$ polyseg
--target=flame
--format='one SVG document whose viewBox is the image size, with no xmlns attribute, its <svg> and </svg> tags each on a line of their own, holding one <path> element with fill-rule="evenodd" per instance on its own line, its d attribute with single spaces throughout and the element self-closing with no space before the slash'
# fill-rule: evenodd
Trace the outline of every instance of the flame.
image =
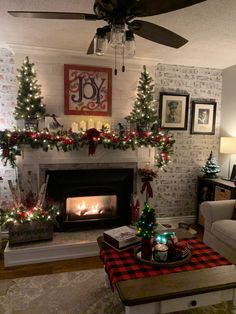
<svg viewBox="0 0 236 314">
<path fill-rule="evenodd" d="M 76 214 L 77 215 L 94 215 L 99 213 L 99 203 L 98 203 L 95 205 L 93 204 L 90 206 L 83 201 L 82 203 L 78 203 Z"/>
<path fill-rule="evenodd" d="M 95 215 L 110 215 L 114 216 L 116 213 L 117 196 L 115 195 L 104 195 L 100 196 L 91 196 L 75 197 L 67 198 L 66 203 L 66 208 L 68 215 L 68 216 L 72 215 L 72 217 L 76 215 L 76 216 Z"/>
</svg>

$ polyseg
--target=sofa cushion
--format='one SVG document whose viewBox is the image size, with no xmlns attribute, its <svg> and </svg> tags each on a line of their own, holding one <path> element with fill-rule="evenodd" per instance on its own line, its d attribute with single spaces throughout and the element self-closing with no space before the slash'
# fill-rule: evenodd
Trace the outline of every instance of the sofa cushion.
<svg viewBox="0 0 236 314">
<path fill-rule="evenodd" d="M 229 220 L 219 220 L 215 221 L 212 225 L 211 232 L 219 239 L 231 247 L 236 249 L 236 221 L 228 219 Z"/>
<path fill-rule="evenodd" d="M 235 200 L 234 206 L 234 210 L 232 216 L 232 218 L 230 219 L 236 220 L 236 202 Z"/>
</svg>

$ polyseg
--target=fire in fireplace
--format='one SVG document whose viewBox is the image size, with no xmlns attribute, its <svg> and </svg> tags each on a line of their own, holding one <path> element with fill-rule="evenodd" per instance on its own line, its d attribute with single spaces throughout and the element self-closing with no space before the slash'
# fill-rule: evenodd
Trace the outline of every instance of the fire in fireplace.
<svg viewBox="0 0 236 314">
<path fill-rule="evenodd" d="M 99 196 L 77 197 L 70 197 L 66 199 L 66 209 L 67 221 L 82 219 L 97 218 L 102 218 L 113 217 L 116 215 L 117 207 L 117 195 L 105 195 L 103 196 Z"/>
<path fill-rule="evenodd" d="M 49 175 L 47 191 L 47 197 L 55 202 L 59 203 L 61 209 L 61 213 L 59 217 L 59 227 L 58 231 L 77 231 L 82 229 L 101 228 L 111 228 L 131 223 L 131 211 L 130 202 L 133 191 L 134 179 L 134 168 L 107 168 L 105 169 L 86 169 L 64 170 L 47 170 L 44 175 Z"/>
</svg>

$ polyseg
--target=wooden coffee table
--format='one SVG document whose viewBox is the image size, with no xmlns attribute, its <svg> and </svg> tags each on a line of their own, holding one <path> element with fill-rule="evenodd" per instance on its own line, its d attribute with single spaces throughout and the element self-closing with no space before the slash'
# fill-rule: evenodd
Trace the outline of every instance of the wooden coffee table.
<svg viewBox="0 0 236 314">
<path fill-rule="evenodd" d="M 116 283 L 116 287 L 122 302 L 125 306 L 125 314 L 159 314 L 179 311 L 216 304 L 225 301 L 232 301 L 231 313 L 236 314 L 236 270 L 234 265 L 226 265 L 217 267 L 191 271 L 175 273 L 154 277 L 149 277 L 124 281 L 120 281 Z"/>
<path fill-rule="evenodd" d="M 232 301 L 231 313 L 236 314 L 236 269 L 235 265 L 221 265 L 223 266 L 186 271 L 136 279 L 132 279 L 116 282 L 115 286 L 118 292 L 120 298 L 125 307 L 125 314 L 161 314 L 191 309 L 220 303 L 224 301 Z M 103 238 L 99 236 L 98 241 L 100 249 L 104 248 Z"/>
</svg>

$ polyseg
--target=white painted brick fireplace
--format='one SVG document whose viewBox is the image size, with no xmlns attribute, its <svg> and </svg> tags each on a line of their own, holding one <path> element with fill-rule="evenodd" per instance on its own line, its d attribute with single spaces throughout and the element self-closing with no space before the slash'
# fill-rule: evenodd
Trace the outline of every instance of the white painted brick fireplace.
<svg viewBox="0 0 236 314">
<path fill-rule="evenodd" d="M 35 150 L 25 147 L 22 156 L 18 158 L 17 162 L 20 178 L 24 179 L 27 178 L 27 172 L 30 171 L 37 174 L 39 186 L 43 183 L 46 170 L 71 169 L 94 169 L 117 168 L 130 168 L 134 169 L 134 193 L 139 193 L 140 189 L 139 182 L 137 179 L 137 168 L 148 162 L 154 158 L 154 149 L 145 148 L 141 148 L 137 150 L 121 151 L 108 150 L 98 146 L 95 156 L 88 156 L 88 149 L 85 147 L 76 152 L 60 153 L 56 151 L 43 152 L 42 150 Z M 13 247 L 6 246 L 4 253 L 4 262 L 5 266 L 11 266 L 68 259 L 92 256 L 96 256 L 99 253 L 96 239 L 105 229 L 97 229 L 85 231 L 64 233 L 66 232 L 55 232 L 53 241 L 47 241 L 38 243 L 34 243 Z M 139 199 L 143 199 L 143 195 L 139 195 Z M 23 187 L 27 185 L 27 183 L 23 183 Z"/>
</svg>

